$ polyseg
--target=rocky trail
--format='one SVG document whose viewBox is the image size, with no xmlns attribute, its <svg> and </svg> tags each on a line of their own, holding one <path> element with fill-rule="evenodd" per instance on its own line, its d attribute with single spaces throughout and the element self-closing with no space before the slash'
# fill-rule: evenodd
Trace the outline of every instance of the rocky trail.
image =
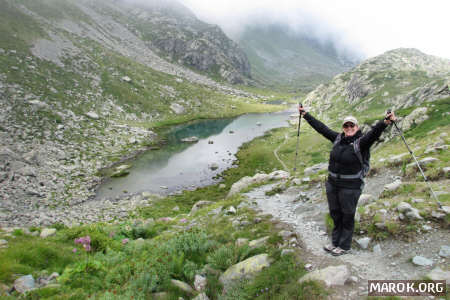
<svg viewBox="0 0 450 300">
<path fill-rule="evenodd" d="M 433 228 L 424 234 L 418 235 L 416 240 L 410 243 L 400 240 L 387 239 L 382 241 L 372 241 L 366 250 L 362 249 L 354 242 L 364 236 L 355 235 L 352 253 L 338 257 L 332 256 L 324 251 L 322 247 L 329 241 L 325 222 L 325 216 L 328 210 L 325 194 L 325 187 L 320 183 L 309 188 L 295 186 L 288 188 L 284 193 L 267 196 L 266 192 L 272 190 L 278 183 L 272 184 L 261 186 L 245 194 L 253 205 L 264 214 L 270 214 L 284 226 L 296 234 L 301 243 L 302 255 L 306 268 L 310 271 L 318 270 L 331 266 L 345 265 L 349 271 L 344 277 L 345 285 L 333 286 L 331 299 L 360 299 L 367 296 L 368 280 L 385 279 L 399 280 L 414 279 L 421 279 L 437 266 L 444 270 L 449 268 L 448 259 L 440 257 L 439 252 L 442 246 L 450 244 L 450 236 L 447 229 Z M 366 179 L 366 185 L 363 193 L 378 197 L 383 190 L 383 187 L 397 179 L 398 174 L 391 170 Z M 411 259 L 416 256 L 423 256 L 433 261 L 433 266 L 419 266 L 412 264 Z"/>
</svg>

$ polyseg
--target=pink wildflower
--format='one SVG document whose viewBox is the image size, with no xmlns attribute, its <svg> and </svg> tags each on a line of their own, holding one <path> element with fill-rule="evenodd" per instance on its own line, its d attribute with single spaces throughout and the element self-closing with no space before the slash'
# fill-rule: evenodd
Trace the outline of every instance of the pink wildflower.
<svg viewBox="0 0 450 300">
<path fill-rule="evenodd" d="M 130 239 L 126 238 L 122 240 L 122 244 L 124 245 L 128 243 L 130 241 L 128 240 Z"/>
<path fill-rule="evenodd" d="M 75 253 L 77 252 L 77 248 L 73 248 L 72 252 Z"/>
<path fill-rule="evenodd" d="M 186 223 L 188 220 L 184 218 L 179 221 L 181 223 Z"/>
</svg>

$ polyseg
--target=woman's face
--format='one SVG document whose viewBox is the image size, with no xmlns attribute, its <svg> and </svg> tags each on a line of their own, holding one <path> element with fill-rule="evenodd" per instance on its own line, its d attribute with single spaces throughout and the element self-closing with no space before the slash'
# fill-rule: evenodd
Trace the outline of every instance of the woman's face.
<svg viewBox="0 0 450 300">
<path fill-rule="evenodd" d="M 343 126 L 343 129 L 345 136 L 349 136 L 349 137 L 354 135 L 359 129 L 358 125 L 354 124 L 350 122 L 346 122 Z"/>
</svg>

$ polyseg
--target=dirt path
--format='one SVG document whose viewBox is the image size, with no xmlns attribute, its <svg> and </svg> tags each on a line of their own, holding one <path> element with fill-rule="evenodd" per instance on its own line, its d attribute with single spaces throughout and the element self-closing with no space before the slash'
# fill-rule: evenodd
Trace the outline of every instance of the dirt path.
<svg viewBox="0 0 450 300">
<path fill-rule="evenodd" d="M 278 153 L 279 149 L 288 141 L 288 135 L 286 132 L 285 137 L 285 138 L 283 142 L 273 151 L 273 153 L 275 157 L 280 163 L 285 171 L 289 172 L 289 171 L 287 167 L 283 161 L 279 158 Z"/>
<path fill-rule="evenodd" d="M 353 246 L 352 253 L 338 257 L 333 257 L 321 248 L 328 242 L 325 223 L 325 215 L 328 211 L 323 188 L 320 184 L 308 189 L 301 187 L 291 187 L 282 194 L 277 194 L 273 196 L 266 196 L 265 192 L 271 190 L 275 184 L 269 184 L 255 189 L 245 194 L 262 212 L 272 214 L 278 220 L 296 232 L 302 241 L 304 253 L 304 262 L 312 264 L 314 270 L 323 268 L 327 266 L 347 264 L 352 274 L 358 278 L 356 283 L 348 284 L 341 288 L 333 289 L 334 294 L 329 297 L 333 299 L 361 299 L 367 295 L 367 280 L 384 279 L 420 279 L 438 265 L 445 269 L 449 269 L 449 264 L 438 255 L 441 245 L 450 245 L 450 233 L 446 230 L 436 228 L 425 234 L 419 235 L 416 241 L 411 243 L 391 239 L 380 242 L 371 242 L 370 248 L 377 244 L 381 247 L 381 252 L 376 253 L 371 250 L 363 250 Z M 366 180 L 366 186 L 364 192 L 378 197 L 386 183 L 390 183 L 395 180 L 397 174 L 384 172 Z M 413 265 L 410 261 L 416 254 L 432 259 L 434 263 L 432 267 L 421 267 Z M 354 236 L 355 240 L 364 236 Z M 298 200 L 300 194 L 302 200 Z"/>
</svg>

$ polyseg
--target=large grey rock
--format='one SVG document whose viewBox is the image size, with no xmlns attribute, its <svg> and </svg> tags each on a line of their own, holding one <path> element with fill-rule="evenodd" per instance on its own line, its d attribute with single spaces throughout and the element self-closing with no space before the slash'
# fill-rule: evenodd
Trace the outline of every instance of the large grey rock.
<svg viewBox="0 0 450 300">
<path fill-rule="evenodd" d="M 402 153 L 402 154 L 391 156 L 388 158 L 388 161 L 391 163 L 400 163 L 404 160 L 402 159 L 410 154 L 408 153 Z"/>
<path fill-rule="evenodd" d="M 55 234 L 57 230 L 54 228 L 45 228 L 41 231 L 40 236 L 42 238 L 46 238 Z"/>
<path fill-rule="evenodd" d="M 22 294 L 35 288 L 35 281 L 32 275 L 25 275 L 27 276 L 23 276 L 15 280 L 14 285 L 14 289 L 18 292 Z"/>
<path fill-rule="evenodd" d="M 431 272 L 427 274 L 427 277 L 431 279 L 432 280 L 446 280 L 447 284 L 450 282 L 450 271 L 445 271 L 438 267 L 435 267 Z"/>
<path fill-rule="evenodd" d="M 441 257 L 445 257 L 446 258 L 450 257 L 450 246 L 442 245 L 444 246 L 441 246 L 439 254 Z"/>
<path fill-rule="evenodd" d="M 320 171 L 328 169 L 328 163 L 319 163 L 321 164 L 317 164 L 311 167 L 309 167 L 304 170 L 304 174 L 307 175 L 315 174 L 319 172 Z"/>
<path fill-rule="evenodd" d="M 415 264 L 421 266 L 431 266 L 433 265 L 433 261 L 424 257 L 420 256 L 415 256 L 412 261 Z"/>
<path fill-rule="evenodd" d="M 265 268 L 270 266 L 272 261 L 267 254 L 260 254 L 249 258 L 237 264 L 230 267 L 221 275 L 219 279 L 222 284 L 226 286 L 227 285 L 234 281 L 239 280 L 246 278 L 251 278 Z"/>
<path fill-rule="evenodd" d="M 343 286 L 349 277 L 350 275 L 350 271 L 346 265 L 342 265 L 338 266 L 331 266 L 324 269 L 317 270 L 307 274 L 300 278 L 298 282 L 301 283 L 310 280 L 316 280 L 323 281 L 328 287 L 335 286 Z"/>
</svg>

